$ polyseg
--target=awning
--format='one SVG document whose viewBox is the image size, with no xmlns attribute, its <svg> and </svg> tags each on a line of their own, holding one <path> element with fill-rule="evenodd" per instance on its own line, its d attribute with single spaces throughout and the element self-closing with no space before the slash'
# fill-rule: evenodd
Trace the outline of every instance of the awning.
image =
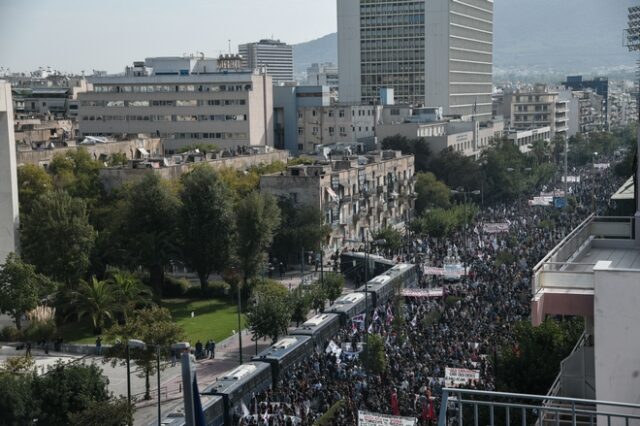
<svg viewBox="0 0 640 426">
<path fill-rule="evenodd" d="M 328 187 L 326 187 L 327 192 L 333 201 L 337 202 L 339 199 L 338 195 L 334 192 L 332 188 Z"/>
<path fill-rule="evenodd" d="M 612 200 L 634 200 L 634 186 L 633 177 L 632 175 L 611 197 Z"/>
<path fill-rule="evenodd" d="M 146 149 L 142 148 L 137 148 L 137 150 L 143 157 L 147 157 L 149 156 L 149 152 Z"/>
</svg>

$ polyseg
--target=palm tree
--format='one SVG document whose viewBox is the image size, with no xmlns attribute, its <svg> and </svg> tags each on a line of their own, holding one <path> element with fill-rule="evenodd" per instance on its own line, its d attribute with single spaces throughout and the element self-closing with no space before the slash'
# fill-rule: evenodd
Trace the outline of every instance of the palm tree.
<svg viewBox="0 0 640 426">
<path fill-rule="evenodd" d="M 116 300 L 119 306 L 119 310 L 123 315 L 125 323 L 133 311 L 139 307 L 146 307 L 153 304 L 151 289 L 141 283 L 135 276 L 128 272 L 124 271 L 115 270 L 111 275 L 109 280 L 115 289 L 116 295 Z"/>
<path fill-rule="evenodd" d="M 79 319 L 88 316 L 92 319 L 93 330 L 95 335 L 101 334 L 104 323 L 106 318 L 113 319 L 113 314 L 117 307 L 117 292 L 114 286 L 110 282 L 97 279 L 93 276 L 89 282 L 81 280 L 78 288 L 73 294 L 73 298 L 75 309 Z"/>
</svg>

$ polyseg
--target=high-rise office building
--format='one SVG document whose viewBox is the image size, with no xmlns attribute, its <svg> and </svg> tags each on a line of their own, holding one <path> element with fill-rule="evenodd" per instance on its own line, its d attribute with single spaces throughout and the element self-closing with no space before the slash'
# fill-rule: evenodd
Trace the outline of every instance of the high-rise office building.
<svg viewBox="0 0 640 426">
<path fill-rule="evenodd" d="M 338 0 L 338 24 L 339 97 L 341 102 L 378 102 L 381 88 L 394 88 L 396 102 L 430 106 L 443 106 L 445 114 L 467 116 L 475 114 L 479 119 L 489 119 L 491 115 L 493 28 L 493 0 Z"/>
<path fill-rule="evenodd" d="M 0 265 L 5 263 L 7 255 L 11 252 L 15 252 L 17 248 L 19 223 L 16 154 L 14 135 L 14 121 L 11 85 L 0 79 Z"/>
<path fill-rule="evenodd" d="M 274 83 L 293 81 L 293 47 L 277 40 L 263 39 L 256 43 L 250 43 L 239 45 L 239 53 L 243 58 L 243 66 L 252 69 L 265 67 L 268 75 L 272 77 Z"/>
</svg>

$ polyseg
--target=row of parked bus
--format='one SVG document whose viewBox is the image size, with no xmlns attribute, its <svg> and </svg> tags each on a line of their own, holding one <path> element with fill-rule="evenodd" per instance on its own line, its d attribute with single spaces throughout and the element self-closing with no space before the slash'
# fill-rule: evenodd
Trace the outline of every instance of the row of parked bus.
<svg viewBox="0 0 640 426">
<path fill-rule="evenodd" d="M 367 309 L 371 312 L 373 308 L 384 305 L 399 289 L 415 287 L 417 282 L 415 266 L 411 264 L 398 264 L 394 266 L 385 264 L 384 271 L 355 291 L 339 297 L 328 310 L 311 318 L 267 349 L 252 358 L 251 362 L 243 364 L 219 377 L 213 384 L 206 386 L 201 394 L 208 396 L 203 405 L 207 426 L 233 425 L 234 413 L 242 413 L 242 404 L 249 406 L 252 395 L 271 387 L 277 389 L 282 374 L 313 353 L 316 348 L 323 348 L 337 333 L 339 329 L 350 321 L 354 316 L 364 313 Z M 185 424 L 184 417 L 179 415 L 167 418 L 163 424 L 169 426 L 181 426 Z"/>
</svg>

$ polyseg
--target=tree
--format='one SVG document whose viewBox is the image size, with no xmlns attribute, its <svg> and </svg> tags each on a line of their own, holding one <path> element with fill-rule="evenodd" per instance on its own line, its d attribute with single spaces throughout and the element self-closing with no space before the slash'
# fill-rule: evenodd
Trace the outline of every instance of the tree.
<svg viewBox="0 0 640 426">
<path fill-rule="evenodd" d="M 128 199 L 123 226 L 123 231 L 127 237 L 126 245 L 132 261 L 138 262 L 149 270 L 151 284 L 158 296 L 162 296 L 162 285 L 164 281 L 164 270 L 177 251 L 176 246 L 177 216 L 179 209 L 179 201 L 166 183 L 161 178 L 154 174 L 149 174 L 139 182 L 132 186 L 128 194 Z"/>
<path fill-rule="evenodd" d="M 3 425 L 27 425 L 33 423 L 34 413 L 34 403 L 31 390 L 32 382 L 35 376 L 34 374 L 15 374 L 11 372 L 0 371 L 0 413 L 2 413 L 2 417 L 0 421 Z"/>
<path fill-rule="evenodd" d="M 88 315 L 91 318 L 93 329 L 95 335 L 101 334 L 106 318 L 112 319 L 114 313 L 118 308 L 117 302 L 118 294 L 118 289 L 108 281 L 102 281 L 92 277 L 89 282 L 81 281 L 77 290 L 72 293 L 74 309 L 80 319 Z"/>
<path fill-rule="evenodd" d="M 153 303 L 151 290 L 140 281 L 136 276 L 129 272 L 125 271 L 115 270 L 110 271 L 109 281 L 115 291 L 115 297 L 119 311 L 123 314 L 125 323 L 139 306 L 146 307 Z"/>
<path fill-rule="evenodd" d="M 561 361 L 569 355 L 583 329 L 582 322 L 578 319 L 562 322 L 548 320 L 537 327 L 533 327 L 529 321 L 523 321 L 517 324 L 515 330 L 516 344 L 506 344 L 500 348 L 496 366 L 497 386 L 498 391 L 534 394 L 543 394 L 549 389 L 559 370 Z"/>
<path fill-rule="evenodd" d="M 229 262 L 232 253 L 235 234 L 235 222 L 232 203 L 232 196 L 227 186 L 210 166 L 205 165 L 197 167 L 192 171 L 182 177 L 182 186 L 181 196 L 182 204 L 179 217 L 180 241 L 182 256 L 187 266 L 196 271 L 200 281 L 202 294 L 205 294 L 209 276 L 212 271 L 221 272 Z"/>
<path fill-rule="evenodd" d="M 310 299 L 307 293 L 301 291 L 299 287 L 297 291 L 293 291 L 289 293 L 289 299 L 288 304 L 291 310 L 291 321 L 295 322 L 297 327 L 306 320 L 310 307 Z"/>
<path fill-rule="evenodd" d="M 28 214 L 35 200 L 40 196 L 53 190 L 53 181 L 50 175 L 43 168 L 33 164 L 25 164 L 17 169 L 18 182 L 19 204 L 21 214 Z"/>
<path fill-rule="evenodd" d="M 236 211 L 238 236 L 237 241 L 237 255 L 243 276 L 245 287 L 249 279 L 255 276 L 260 266 L 266 261 L 265 252 L 272 242 L 275 233 L 280 223 L 280 211 L 274 198 L 267 194 L 261 194 L 257 192 L 252 192 L 239 202 Z"/>
<path fill-rule="evenodd" d="M 36 273 L 35 267 L 22 261 L 20 257 L 14 253 L 10 253 L 6 260 L 4 265 L 0 268 L 0 313 L 7 314 L 13 318 L 17 329 L 21 330 L 21 317 L 27 312 L 35 308 L 42 297 L 45 296 L 48 290 L 52 290 L 52 284 L 47 278 L 40 274 Z"/>
<path fill-rule="evenodd" d="M 280 284 L 276 283 L 275 285 L 259 285 L 254 292 L 254 302 L 253 306 L 247 313 L 247 321 L 249 328 L 253 334 L 253 339 L 257 340 L 264 337 L 270 337 L 274 344 L 280 335 L 286 334 L 292 315 L 291 308 L 288 302 L 288 291 Z"/>
<path fill-rule="evenodd" d="M 273 253 L 280 259 L 287 259 L 291 257 L 298 259 L 303 249 L 313 249 L 320 248 L 323 242 L 330 234 L 331 230 L 329 225 L 322 225 L 323 219 L 321 211 L 316 207 L 304 205 L 297 205 L 290 199 L 281 199 L 278 204 L 281 212 L 282 222 L 277 233 L 275 234 L 273 244 Z"/>
<path fill-rule="evenodd" d="M 324 272 L 324 285 L 326 292 L 327 297 L 331 303 L 341 296 L 345 284 L 345 280 L 343 275 L 338 273 L 330 272 Z"/>
<path fill-rule="evenodd" d="M 82 198 L 91 208 L 95 205 L 97 200 L 103 195 L 104 190 L 99 177 L 99 170 L 103 167 L 101 163 L 91 156 L 85 148 L 67 151 L 63 153 L 55 154 L 49 166 L 49 170 L 52 175 L 55 187 L 61 190 L 64 190 L 74 197 Z"/>
<path fill-rule="evenodd" d="M 308 289 L 308 293 L 310 308 L 314 309 L 317 312 L 323 312 L 325 307 L 325 303 L 327 299 L 327 290 L 318 282 L 314 282 Z"/>
<path fill-rule="evenodd" d="M 448 208 L 450 205 L 450 198 L 451 194 L 449 189 L 444 182 L 437 180 L 434 174 L 430 172 L 425 173 L 417 173 L 416 177 L 415 190 L 417 194 L 415 205 L 416 214 L 420 215 L 425 210 L 433 208 Z"/>
<path fill-rule="evenodd" d="M 483 178 L 479 164 L 471 158 L 464 156 L 461 152 L 455 151 L 452 147 L 439 152 L 431 161 L 429 165 L 429 171 L 433 172 L 437 179 L 442 181 L 450 188 L 454 189 L 463 188 L 467 191 L 481 189 Z"/>
<path fill-rule="evenodd" d="M 70 415 L 84 411 L 90 406 L 91 402 L 103 403 L 109 400 L 108 379 L 102 375 L 102 370 L 94 364 L 69 364 L 59 361 L 45 374 L 34 379 L 32 390 L 32 405 L 35 409 L 37 423 L 55 426 L 69 425 Z"/>
<path fill-rule="evenodd" d="M 387 370 L 387 359 L 384 346 L 384 343 L 381 336 L 376 334 L 370 334 L 367 338 L 367 342 L 362 354 L 363 367 L 372 374 L 381 375 Z"/>
<path fill-rule="evenodd" d="M 93 227 L 89 224 L 85 201 L 73 198 L 65 192 L 58 191 L 44 194 L 35 200 L 30 212 L 24 216 L 21 233 L 23 254 L 25 260 L 36 266 L 38 271 L 56 280 L 71 284 L 84 274 L 89 264 L 89 254 L 94 246 L 95 234 Z"/>
<path fill-rule="evenodd" d="M 400 135 L 397 135 L 385 138 L 382 142 L 383 149 L 401 150 L 404 155 L 414 155 L 415 159 L 415 167 L 416 171 L 425 171 L 429 170 L 431 160 L 433 156 L 431 150 L 427 141 L 423 138 L 409 139 Z"/>
<path fill-rule="evenodd" d="M 375 240 L 384 240 L 385 242 L 379 246 L 388 253 L 395 253 L 402 247 L 403 243 L 403 238 L 401 233 L 390 226 L 382 227 L 378 232 L 374 233 L 373 238 Z"/>
<path fill-rule="evenodd" d="M 434 238 L 439 239 L 446 237 L 452 230 L 455 225 L 453 219 L 448 210 L 442 209 L 434 209 L 424 213 L 417 219 L 416 219 L 412 225 L 413 231 L 419 235 L 428 235 Z"/>
<path fill-rule="evenodd" d="M 89 402 L 87 408 L 80 412 L 71 414 L 69 421 L 71 426 L 124 426 L 133 424 L 133 407 L 130 406 L 126 398 L 123 397 L 99 402 L 93 401 Z"/>
<path fill-rule="evenodd" d="M 170 312 L 165 308 L 153 307 L 136 311 L 136 315 L 129 319 L 127 323 L 122 325 L 116 324 L 106 332 L 107 340 L 115 344 L 106 352 L 106 356 L 112 360 L 112 364 L 123 363 L 126 356 L 126 346 L 128 341 L 132 339 L 142 340 L 147 346 L 143 349 L 131 349 L 130 354 L 135 364 L 141 368 L 140 377 L 145 377 L 145 399 L 150 399 L 150 376 L 156 372 L 156 360 L 158 348 L 160 348 L 160 355 L 165 357 L 169 355 L 171 345 L 180 341 L 184 338 L 184 331 L 180 326 L 173 322 Z M 161 371 L 167 366 L 161 365 Z"/>
</svg>

